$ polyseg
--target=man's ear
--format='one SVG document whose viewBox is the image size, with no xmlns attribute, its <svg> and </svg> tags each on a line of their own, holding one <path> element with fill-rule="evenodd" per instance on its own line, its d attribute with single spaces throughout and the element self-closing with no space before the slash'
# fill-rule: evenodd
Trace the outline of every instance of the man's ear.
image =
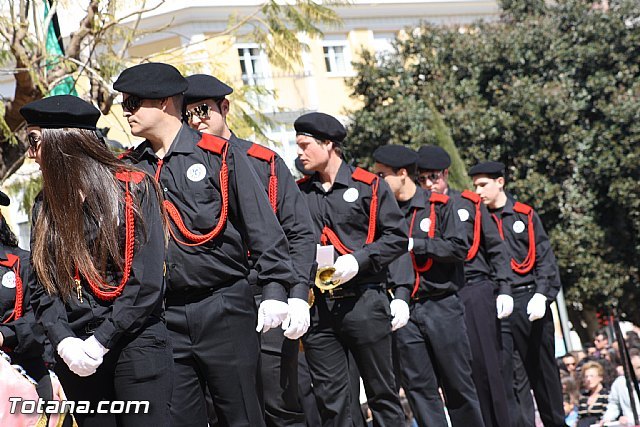
<svg viewBox="0 0 640 427">
<path fill-rule="evenodd" d="M 226 117 L 229 112 L 230 108 L 230 104 L 229 100 L 225 98 L 220 102 L 219 106 L 221 114 L 225 119 Z"/>
</svg>

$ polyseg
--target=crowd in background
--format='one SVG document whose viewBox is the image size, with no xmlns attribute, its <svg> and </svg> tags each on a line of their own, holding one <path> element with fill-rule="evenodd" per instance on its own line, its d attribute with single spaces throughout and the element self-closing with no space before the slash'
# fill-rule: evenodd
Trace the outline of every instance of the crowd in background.
<svg viewBox="0 0 640 427">
<path fill-rule="evenodd" d="M 593 343 L 585 344 L 585 350 L 570 352 L 557 359 L 562 383 L 565 415 L 567 425 L 571 427 L 584 427 L 594 425 L 606 426 L 610 425 L 631 426 L 635 425 L 624 371 L 619 342 L 609 337 L 609 329 L 603 328 L 594 332 Z M 640 337 L 637 331 L 632 330 L 625 333 L 625 341 L 632 367 L 635 372 L 636 377 L 640 376 Z M 634 391 L 636 412 L 640 417 L 640 406 Z"/>
</svg>

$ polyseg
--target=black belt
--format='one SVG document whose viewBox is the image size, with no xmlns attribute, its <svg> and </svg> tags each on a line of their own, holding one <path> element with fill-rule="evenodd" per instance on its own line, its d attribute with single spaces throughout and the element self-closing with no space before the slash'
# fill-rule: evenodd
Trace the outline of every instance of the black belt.
<svg viewBox="0 0 640 427">
<path fill-rule="evenodd" d="M 340 287 L 334 289 L 322 292 L 320 289 L 314 287 L 316 296 L 322 296 L 330 300 L 338 300 L 348 298 L 356 298 L 362 295 L 366 290 L 373 289 L 378 290 L 382 290 L 382 285 L 378 284 L 368 284 L 366 285 Z"/>
<path fill-rule="evenodd" d="M 453 295 L 457 292 L 449 290 L 432 290 L 434 291 L 423 292 L 419 292 L 415 295 L 411 297 L 411 301 L 421 302 L 419 301 L 427 300 L 438 301 Z"/>
<path fill-rule="evenodd" d="M 217 291 L 224 287 L 210 287 L 208 288 L 204 288 L 186 289 L 183 291 L 175 291 L 165 294 L 165 301 L 166 305 L 186 305 L 186 304 L 198 302 L 212 295 Z"/>
<path fill-rule="evenodd" d="M 524 285 L 516 286 L 512 287 L 512 293 L 514 294 L 518 293 L 522 293 L 534 291 L 536 287 L 535 284 L 528 284 Z"/>
</svg>

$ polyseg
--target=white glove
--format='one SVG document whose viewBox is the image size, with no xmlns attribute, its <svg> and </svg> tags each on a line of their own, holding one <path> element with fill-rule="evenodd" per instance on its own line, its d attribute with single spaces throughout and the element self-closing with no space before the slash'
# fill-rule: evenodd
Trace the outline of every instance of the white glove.
<svg viewBox="0 0 640 427">
<path fill-rule="evenodd" d="M 408 323 L 410 316 L 410 312 L 408 304 L 404 300 L 400 299 L 393 299 L 390 303 L 390 311 L 393 318 L 391 322 L 392 332 L 403 327 Z"/>
<path fill-rule="evenodd" d="M 339 256 L 334 264 L 335 271 L 332 277 L 333 280 L 339 280 L 342 285 L 347 282 L 357 275 L 359 270 L 359 266 L 357 261 L 355 257 L 351 254 L 347 254 Z"/>
<path fill-rule="evenodd" d="M 497 312 L 497 319 L 501 319 L 509 317 L 513 311 L 514 303 L 513 298 L 509 295 L 503 294 L 498 295 L 496 300 Z"/>
<path fill-rule="evenodd" d="M 307 301 L 299 298 L 289 298 L 288 301 L 289 314 L 283 322 L 281 327 L 284 331 L 284 336 L 292 340 L 296 340 L 306 333 L 310 325 L 310 320 L 309 305 Z"/>
<path fill-rule="evenodd" d="M 534 321 L 540 319 L 545 316 L 546 309 L 546 305 L 547 299 L 545 295 L 539 293 L 535 293 L 528 303 L 527 308 L 527 313 L 529 316 L 529 320 L 533 322 Z"/>
<path fill-rule="evenodd" d="M 414 246 L 414 239 L 410 237 L 408 241 L 408 252 L 411 252 Z"/>
<path fill-rule="evenodd" d="M 105 347 L 96 339 L 94 335 L 84 340 L 83 351 L 92 358 L 96 360 L 103 357 L 109 350 Z"/>
<path fill-rule="evenodd" d="M 102 362 L 102 355 L 98 359 L 94 359 L 84 352 L 84 341 L 76 337 L 67 337 L 58 344 L 57 351 L 60 356 L 72 372 L 82 377 L 90 376 L 95 372 Z"/>
<path fill-rule="evenodd" d="M 258 317 L 256 331 L 259 332 L 267 332 L 269 329 L 277 327 L 284 321 L 287 316 L 289 311 L 287 303 L 276 300 L 265 300 L 260 303 L 257 315 Z"/>
</svg>

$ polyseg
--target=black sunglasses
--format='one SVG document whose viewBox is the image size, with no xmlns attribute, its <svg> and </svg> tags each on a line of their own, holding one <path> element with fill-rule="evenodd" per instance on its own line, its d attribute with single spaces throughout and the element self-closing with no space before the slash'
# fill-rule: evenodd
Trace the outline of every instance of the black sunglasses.
<svg viewBox="0 0 640 427">
<path fill-rule="evenodd" d="M 139 97 L 134 95 L 130 95 L 130 96 L 123 100 L 122 105 L 123 109 L 129 112 L 134 113 L 139 109 L 143 101 L 143 99 Z"/>
<path fill-rule="evenodd" d="M 185 114 L 188 121 L 192 120 L 194 116 L 198 117 L 200 120 L 209 119 L 209 114 L 211 109 L 209 105 L 205 103 L 197 106 L 189 110 L 187 110 Z"/>
<path fill-rule="evenodd" d="M 38 148 L 41 142 L 41 138 L 38 134 L 29 133 L 28 136 L 29 149 L 35 152 Z"/>
<path fill-rule="evenodd" d="M 423 175 L 418 176 L 417 180 L 421 183 L 424 184 L 429 180 L 432 182 L 438 181 L 437 180 L 442 176 L 442 172 L 432 172 L 434 173 L 430 173 Z"/>
</svg>

